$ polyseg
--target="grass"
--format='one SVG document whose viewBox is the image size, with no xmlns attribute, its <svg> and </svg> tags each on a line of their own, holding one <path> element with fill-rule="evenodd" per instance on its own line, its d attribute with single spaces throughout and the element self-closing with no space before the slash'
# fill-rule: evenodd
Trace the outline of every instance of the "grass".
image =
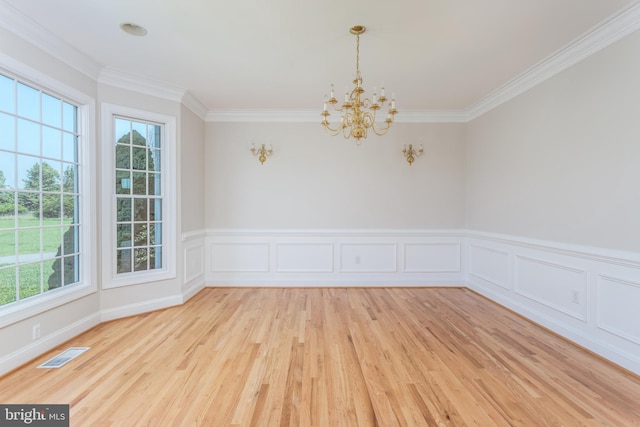
<svg viewBox="0 0 640 427">
<path fill-rule="evenodd" d="M 16 280 L 19 284 L 18 295 L 21 300 L 41 293 L 48 290 L 48 278 L 53 272 L 52 265 L 55 260 L 51 259 L 43 262 L 36 262 L 21 264 L 16 267 L 14 263 L 0 263 L 0 306 L 13 302 L 17 300 L 16 289 Z M 40 220 L 29 215 L 18 216 L 18 251 L 20 255 L 46 253 L 56 253 L 62 241 L 62 234 L 68 226 L 61 224 L 59 219 L 44 219 L 41 224 L 44 228 L 40 229 Z M 16 245 L 15 220 L 14 216 L 2 216 L 0 220 L 0 256 L 14 256 Z M 42 229 L 42 248 L 40 235 Z"/>
</svg>

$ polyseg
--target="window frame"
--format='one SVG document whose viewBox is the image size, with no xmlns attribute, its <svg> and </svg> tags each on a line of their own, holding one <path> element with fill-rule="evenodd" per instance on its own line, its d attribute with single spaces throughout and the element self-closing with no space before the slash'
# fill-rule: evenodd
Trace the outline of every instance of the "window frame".
<svg viewBox="0 0 640 427">
<path fill-rule="evenodd" d="M 108 289 L 141 284 L 156 281 L 168 280 L 176 278 L 176 217 L 177 213 L 176 202 L 176 154 L 177 136 L 176 117 L 109 103 L 101 103 L 102 151 L 102 197 L 103 215 L 102 240 L 103 244 L 102 257 L 102 289 Z M 158 269 L 124 273 L 117 273 L 116 240 L 117 219 L 116 215 L 117 197 L 115 186 L 115 118 L 125 118 L 133 121 L 152 122 L 161 126 L 161 165 L 162 211 L 163 215 L 162 228 L 162 267 Z"/>
<path fill-rule="evenodd" d="M 0 72 L 6 76 L 77 106 L 78 158 L 79 171 L 78 175 L 80 203 L 78 212 L 80 228 L 79 245 L 80 245 L 79 282 L 44 292 L 25 299 L 0 306 L 0 328 L 10 325 L 69 303 L 97 292 L 96 253 L 97 242 L 96 193 L 95 176 L 90 171 L 95 169 L 95 139 L 96 101 L 91 96 L 4 54 L 0 54 Z"/>
</svg>

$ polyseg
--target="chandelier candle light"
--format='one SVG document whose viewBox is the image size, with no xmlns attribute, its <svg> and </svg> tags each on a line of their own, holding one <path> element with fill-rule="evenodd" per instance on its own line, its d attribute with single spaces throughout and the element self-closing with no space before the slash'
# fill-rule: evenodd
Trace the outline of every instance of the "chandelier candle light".
<svg viewBox="0 0 640 427">
<path fill-rule="evenodd" d="M 273 154 L 273 150 L 271 145 L 270 143 L 269 148 L 266 148 L 265 144 L 262 144 L 260 148 L 256 149 L 254 144 L 252 142 L 250 148 L 251 153 L 255 156 L 258 156 L 258 159 L 262 165 L 268 159 L 266 158 L 270 156 Z"/>
<path fill-rule="evenodd" d="M 347 89 L 345 94 L 344 103 L 338 107 L 338 101 L 334 95 L 334 87 L 332 83 L 329 97 L 325 96 L 324 106 L 321 114 L 323 118 L 321 123 L 332 136 L 342 133 L 344 138 L 355 137 L 357 145 L 361 143 L 361 138 L 366 138 L 368 130 L 372 129 L 377 135 L 384 135 L 391 126 L 397 111 L 395 107 L 395 96 L 392 97 L 384 124 L 376 124 L 376 112 L 383 108 L 388 100 L 385 95 L 385 90 L 383 86 L 377 95 L 375 87 L 371 99 L 365 97 L 362 85 L 363 80 L 359 68 L 359 45 L 360 35 L 365 32 L 365 26 L 353 26 L 349 31 L 356 36 L 356 73 L 353 81 L 354 87 L 350 93 Z M 332 128 L 328 120 L 329 114 L 329 104 L 331 109 L 342 114 L 339 126 Z"/>
<path fill-rule="evenodd" d="M 416 152 L 411 143 L 409 146 L 404 145 L 402 151 L 408 162 L 411 167 L 412 164 L 415 160 L 415 158 L 419 157 L 423 154 L 424 150 L 421 144 Z"/>
</svg>

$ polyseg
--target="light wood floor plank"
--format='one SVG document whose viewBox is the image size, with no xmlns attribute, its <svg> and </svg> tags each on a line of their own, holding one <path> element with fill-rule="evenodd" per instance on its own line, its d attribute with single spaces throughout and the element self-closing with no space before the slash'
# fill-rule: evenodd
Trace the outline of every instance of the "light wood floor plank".
<svg viewBox="0 0 640 427">
<path fill-rule="evenodd" d="M 70 403 L 72 426 L 534 426 L 640 426 L 640 379 L 466 289 L 438 288 L 283 288 L 272 289 L 218 288 L 204 290 L 183 306 L 104 323 L 0 379 L 0 403 Z M 91 349 L 61 369 L 34 368 L 68 346 L 87 346 Z"/>
</svg>

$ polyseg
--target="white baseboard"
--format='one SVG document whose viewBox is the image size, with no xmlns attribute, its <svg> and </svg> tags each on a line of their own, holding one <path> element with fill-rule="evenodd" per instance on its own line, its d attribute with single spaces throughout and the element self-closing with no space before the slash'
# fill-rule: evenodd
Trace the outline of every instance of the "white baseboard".
<svg viewBox="0 0 640 427">
<path fill-rule="evenodd" d="M 100 314 L 96 313 L 77 321 L 26 346 L 5 356 L 0 359 L 0 375 L 3 375 L 38 357 L 43 354 L 52 349 L 101 323 Z"/>
<path fill-rule="evenodd" d="M 125 305 L 110 309 L 101 310 L 100 317 L 101 322 L 105 322 L 157 310 L 179 305 L 183 304 L 183 296 L 180 294 L 137 303 Z"/>
</svg>

